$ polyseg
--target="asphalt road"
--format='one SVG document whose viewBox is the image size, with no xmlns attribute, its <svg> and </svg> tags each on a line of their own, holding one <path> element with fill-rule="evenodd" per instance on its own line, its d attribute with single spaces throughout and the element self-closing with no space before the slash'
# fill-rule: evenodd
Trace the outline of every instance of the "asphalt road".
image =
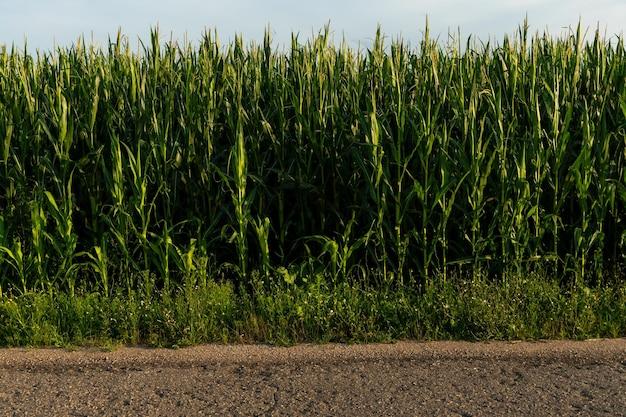
<svg viewBox="0 0 626 417">
<path fill-rule="evenodd" d="M 223 346 L 213 345 L 174 350 L 122 348 L 113 352 L 15 349 L 0 350 L 0 416 L 123 416 L 260 415 L 382 416 L 405 415 L 496 416 L 587 415 L 626 416 L 626 339 L 576 342 L 565 341 L 524 343 L 495 342 L 487 343 L 443 342 L 361 345 L 302 345 L 288 348 L 259 346 Z"/>
</svg>

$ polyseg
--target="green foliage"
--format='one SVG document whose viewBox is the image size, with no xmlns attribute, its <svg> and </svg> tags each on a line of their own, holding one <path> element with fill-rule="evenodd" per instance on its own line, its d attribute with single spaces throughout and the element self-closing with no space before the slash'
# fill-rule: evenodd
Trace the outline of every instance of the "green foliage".
<svg viewBox="0 0 626 417">
<path fill-rule="evenodd" d="M 2 245 L 6 260 L 0 266 L 11 282 L 28 288 L 60 286 L 73 290 L 77 278 L 108 286 L 100 269 L 75 257 L 107 247 L 107 259 L 125 273 L 141 270 L 155 272 L 163 285 L 181 281 L 186 273 L 169 265 L 179 246 L 193 239 L 211 253 L 216 266 L 233 264 L 244 282 L 251 268 L 269 272 L 270 265 L 288 265 L 310 255 L 332 254 L 333 243 L 342 247 L 329 267 L 344 278 L 355 266 L 392 273 L 399 280 L 411 272 L 425 281 L 436 274 L 445 278 L 450 264 L 502 272 L 511 263 L 521 270 L 536 262 L 552 260 L 558 271 L 571 271 L 582 280 L 593 280 L 624 262 L 624 76 L 626 69 L 622 40 L 608 45 L 598 34 L 585 44 L 579 29 L 566 39 L 529 34 L 525 25 L 513 40 L 506 38 L 501 45 L 440 46 L 425 35 L 418 48 L 412 50 L 401 39 L 386 46 L 380 30 L 370 50 L 363 52 L 330 43 L 328 29 L 304 45 L 294 39 L 288 52 L 273 52 L 269 35 L 262 44 L 245 46 L 240 38 L 223 48 L 209 32 L 199 47 L 160 43 L 156 31 L 143 53 L 133 53 L 121 35 L 105 52 L 82 44 L 35 57 L 4 48 L 0 53 L 0 135 L 3 139 L 1 200 L 6 225 Z M 20 262 L 12 242 L 20 241 L 28 255 Z M 343 241 L 349 228 L 352 246 Z M 310 249 L 313 236 L 322 246 Z"/>
<path fill-rule="evenodd" d="M 421 340 L 445 339 L 488 340 L 618 337 L 626 336 L 626 288 L 623 284 L 602 288 L 578 287 L 564 293 L 558 282 L 535 274 L 522 276 L 512 275 L 503 283 L 456 278 L 431 284 L 421 293 L 412 288 L 373 289 L 346 282 L 331 286 L 324 276 L 295 276 L 293 280 L 272 279 L 270 286 L 255 284 L 256 295 L 253 300 L 245 293 L 237 294 L 231 284 L 219 284 L 212 281 L 196 286 L 193 291 L 179 290 L 169 294 L 162 291 L 151 294 L 136 292 L 107 295 L 77 291 L 74 298 L 63 292 L 48 293 L 42 292 L 0 296 L 0 346 L 56 346 L 117 343 L 168 346 L 215 342 L 257 342 L 283 344 L 314 341 L 367 342 L 409 338 Z"/>
<path fill-rule="evenodd" d="M 295 35 L 286 51 L 275 50 L 268 31 L 262 44 L 245 44 L 241 38 L 222 46 L 214 33 L 206 32 L 198 45 L 160 42 L 158 31 L 135 53 L 121 34 L 103 50 L 77 42 L 74 46 L 32 56 L 16 48 L 0 47 L 0 293 L 35 300 L 47 314 L 56 308 L 86 317 L 75 303 L 127 308 L 131 328 L 114 330 L 124 340 L 152 339 L 144 331 L 155 333 L 154 340 L 211 340 L 222 337 L 222 324 L 202 324 L 184 331 L 177 327 L 192 299 L 214 279 L 231 283 L 239 296 L 254 304 L 253 315 L 225 320 L 257 320 L 259 339 L 285 340 L 381 336 L 380 312 L 407 307 L 406 320 L 417 320 L 410 307 L 419 295 L 439 306 L 438 297 L 477 292 L 486 298 L 493 283 L 506 283 L 490 296 L 498 303 L 511 302 L 519 288 L 507 280 L 538 272 L 558 277 L 559 287 L 540 287 L 556 297 L 569 290 L 588 305 L 600 303 L 579 294 L 580 288 L 606 288 L 608 277 L 616 277 L 611 285 L 621 288 L 626 255 L 626 51 L 621 37 L 609 42 L 597 32 L 585 41 L 580 26 L 562 38 L 529 33 L 526 23 L 499 44 L 452 40 L 446 46 L 431 39 L 428 30 L 415 48 L 400 39 L 388 43 L 379 29 L 369 50 L 356 50 L 332 41 L 328 27 L 303 44 Z M 519 313 L 515 330 L 490 327 L 497 319 L 479 324 L 488 314 L 510 323 L 508 310 L 487 311 L 483 305 L 447 303 L 455 319 L 444 325 L 434 314 L 448 314 L 447 310 L 420 311 L 436 327 L 425 329 L 396 320 L 389 336 L 494 337 L 579 334 L 569 329 L 540 330 L 538 322 L 523 329 L 556 302 L 533 291 L 535 303 Z M 283 296 L 322 304 L 321 310 L 291 310 Z M 320 294 L 345 293 L 346 305 L 328 306 L 344 298 L 316 300 L 305 298 L 312 287 Z M 73 330 L 45 331 L 47 341 L 80 339 Z M 472 277 L 466 289 L 450 279 L 467 274 Z M 340 327 L 360 316 L 364 318 L 360 328 Z M 8 299 L 3 306 L 15 324 L 14 307 Z M 294 332 L 275 334 L 281 320 Z M 277 282 L 288 286 L 289 292 L 271 292 Z M 369 295 L 353 294 L 355 282 Z M 338 319 L 321 319 L 330 309 Z M 135 305 L 139 298 L 155 309 Z"/>
</svg>

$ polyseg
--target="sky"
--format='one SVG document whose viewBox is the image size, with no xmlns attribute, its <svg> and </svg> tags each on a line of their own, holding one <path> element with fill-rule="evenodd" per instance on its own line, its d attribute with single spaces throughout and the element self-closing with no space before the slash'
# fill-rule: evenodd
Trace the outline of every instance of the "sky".
<svg viewBox="0 0 626 417">
<path fill-rule="evenodd" d="M 329 22 L 335 40 L 345 39 L 352 45 L 369 45 L 379 23 L 385 34 L 391 37 L 401 36 L 408 41 L 417 43 L 423 33 L 426 16 L 429 20 L 431 34 L 443 40 L 448 39 L 448 33 L 460 30 L 463 36 L 472 35 L 483 40 L 492 39 L 501 40 L 504 34 L 512 34 L 527 15 L 531 31 L 548 31 L 553 34 L 562 34 L 581 20 L 584 26 L 595 29 L 597 25 L 609 36 L 622 33 L 626 25 L 626 0 L 495 0 L 473 1 L 449 0 L 360 0 L 219 0 L 106 0 L 0 0 L 0 44 L 23 46 L 26 38 L 30 49 L 49 50 L 56 46 L 69 46 L 81 35 L 101 46 L 121 28 L 132 44 L 139 38 L 148 39 L 149 29 L 158 25 L 164 39 L 197 41 L 205 29 L 217 29 L 220 39 L 226 41 L 241 33 L 245 41 L 262 41 L 265 28 L 269 23 L 277 48 L 288 44 L 292 32 L 300 32 L 300 39 L 306 39 Z"/>
</svg>

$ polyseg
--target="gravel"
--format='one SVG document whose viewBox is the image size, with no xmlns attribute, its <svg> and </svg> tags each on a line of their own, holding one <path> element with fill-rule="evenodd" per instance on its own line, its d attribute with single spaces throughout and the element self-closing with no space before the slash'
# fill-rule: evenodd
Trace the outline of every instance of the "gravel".
<svg viewBox="0 0 626 417">
<path fill-rule="evenodd" d="M 626 416 L 626 339 L 585 341 L 513 342 L 400 342 L 392 344 L 346 345 L 335 344 L 274 347 L 255 345 L 210 345 L 179 349 L 121 348 L 111 352 L 93 349 L 71 351 L 56 349 L 0 349 L 0 416 L 115 416 L 134 415 L 157 416 L 222 415 L 260 416 L 271 415 L 371 416 L 392 415 L 508 416 L 517 415 L 593 415 Z"/>
</svg>

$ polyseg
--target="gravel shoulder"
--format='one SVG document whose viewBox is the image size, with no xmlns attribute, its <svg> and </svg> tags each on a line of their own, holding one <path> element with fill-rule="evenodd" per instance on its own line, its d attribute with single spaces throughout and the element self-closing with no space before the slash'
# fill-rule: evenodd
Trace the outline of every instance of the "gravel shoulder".
<svg viewBox="0 0 626 417">
<path fill-rule="evenodd" d="M 0 349 L 0 415 L 30 416 L 69 415 L 79 416 L 116 415 L 180 416 L 195 415 L 448 415 L 465 416 L 492 415 L 583 415 L 626 416 L 626 339 L 588 341 L 506 342 L 400 342 L 392 344 L 350 345 L 301 345 L 290 347 L 274 347 L 254 345 L 210 345 L 172 350 L 163 349 L 121 348 L 111 352 L 89 349 L 70 351 L 55 349 Z"/>
</svg>

